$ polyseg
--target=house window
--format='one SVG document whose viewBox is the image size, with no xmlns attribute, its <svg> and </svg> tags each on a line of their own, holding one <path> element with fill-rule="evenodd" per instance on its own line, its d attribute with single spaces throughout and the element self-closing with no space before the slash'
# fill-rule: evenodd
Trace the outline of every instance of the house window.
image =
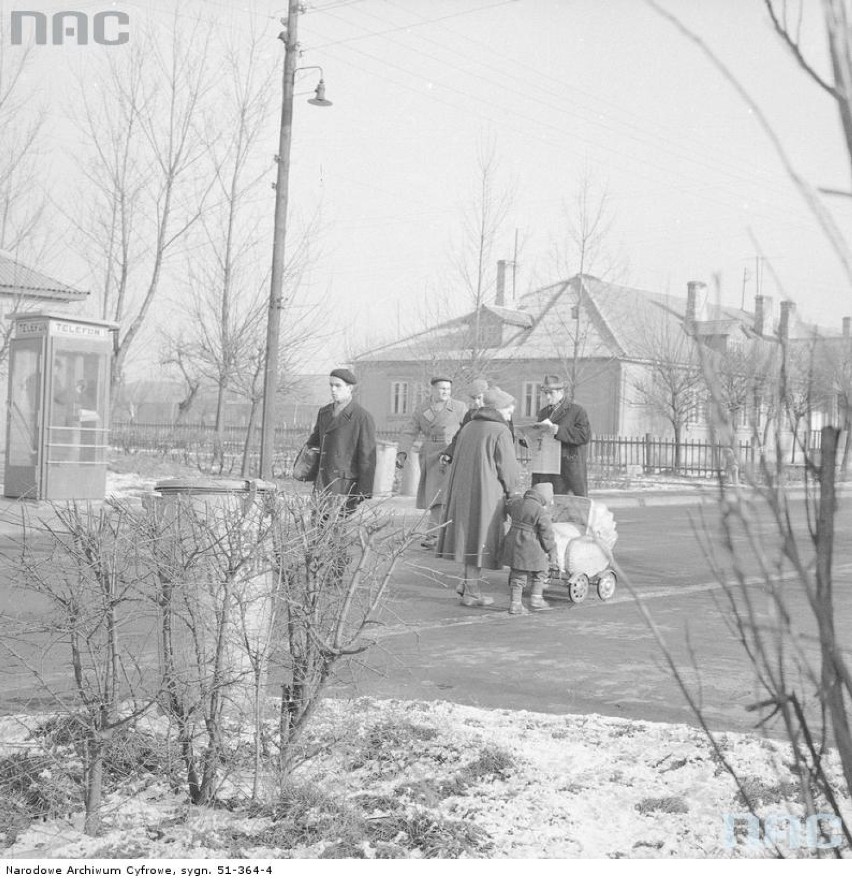
<svg viewBox="0 0 852 880">
<path fill-rule="evenodd" d="M 523 387 L 522 410 L 522 416 L 534 418 L 542 407 L 541 390 L 541 382 L 525 382 Z"/>
<path fill-rule="evenodd" d="M 394 415 L 404 415 L 410 413 L 410 388 L 408 382 L 393 382 L 391 388 L 392 395 L 391 406 L 391 413 Z"/>
</svg>

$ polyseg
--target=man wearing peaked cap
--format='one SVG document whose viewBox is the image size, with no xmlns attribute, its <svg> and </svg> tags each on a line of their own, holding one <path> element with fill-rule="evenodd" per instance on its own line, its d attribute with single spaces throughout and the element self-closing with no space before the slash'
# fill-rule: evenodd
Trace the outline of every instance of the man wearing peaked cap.
<svg viewBox="0 0 852 880">
<path fill-rule="evenodd" d="M 533 483 L 552 483 L 556 494 L 573 494 L 577 496 L 587 496 L 586 448 L 591 438 L 591 430 L 587 413 L 583 407 L 565 397 L 563 380 L 555 375 L 546 375 L 541 387 L 548 404 L 538 412 L 537 422 L 550 430 L 553 437 L 561 443 L 560 474 L 533 473 L 532 478 Z"/>
<path fill-rule="evenodd" d="M 332 402 L 319 409 L 315 427 L 306 445 L 320 449 L 318 472 L 314 486 L 316 491 L 344 497 L 347 509 L 351 512 L 363 499 L 371 497 L 376 465 L 375 423 L 371 414 L 353 400 L 353 389 L 357 382 L 355 375 L 348 368 L 336 368 L 329 373 L 329 385 Z"/>
<path fill-rule="evenodd" d="M 483 405 L 483 395 L 489 386 L 487 380 L 479 378 L 472 381 L 467 389 L 467 394 L 470 402 L 469 407 L 451 441 L 440 457 L 440 461 L 446 466 L 451 464 L 454 454 L 456 441 L 459 435 L 460 430 L 470 421 L 472 417 Z"/>
<path fill-rule="evenodd" d="M 403 468 L 413 445 L 422 434 L 422 441 L 419 454 L 420 474 L 416 502 L 417 509 L 429 510 L 429 533 L 421 544 L 426 549 L 432 549 L 437 541 L 437 530 L 442 520 L 443 490 L 447 475 L 447 467 L 441 460 L 442 454 L 458 430 L 466 410 L 465 403 L 452 398 L 452 380 L 443 375 L 437 375 L 430 380 L 430 396 L 417 406 L 400 436 L 396 464 L 397 469 Z"/>
</svg>

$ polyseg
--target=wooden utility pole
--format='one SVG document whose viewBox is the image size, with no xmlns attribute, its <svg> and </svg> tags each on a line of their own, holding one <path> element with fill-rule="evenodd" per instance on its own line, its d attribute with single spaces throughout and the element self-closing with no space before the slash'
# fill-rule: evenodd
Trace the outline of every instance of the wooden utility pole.
<svg viewBox="0 0 852 880">
<path fill-rule="evenodd" d="M 272 263 L 266 339 L 259 475 L 264 480 L 271 480 L 274 452 L 274 435 L 279 356 L 280 318 L 284 303 L 283 292 L 289 187 L 289 174 L 295 73 L 297 60 L 297 28 L 300 0 L 289 0 L 286 30 L 279 35 L 285 45 L 285 54 L 282 91 L 282 103 L 277 172 Z"/>
</svg>

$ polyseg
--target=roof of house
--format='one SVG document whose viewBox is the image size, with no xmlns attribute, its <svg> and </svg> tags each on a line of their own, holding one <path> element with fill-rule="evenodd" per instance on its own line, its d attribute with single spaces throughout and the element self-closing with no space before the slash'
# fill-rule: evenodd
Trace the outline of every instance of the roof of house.
<svg viewBox="0 0 852 880">
<path fill-rule="evenodd" d="M 9 296 L 17 298 L 47 300 L 66 302 L 83 300 L 88 296 L 88 292 L 71 287 L 24 264 L 7 254 L 0 252 L 0 295 Z"/>
<path fill-rule="evenodd" d="M 665 337 L 675 341 L 687 338 L 684 332 L 687 309 L 687 298 L 608 283 L 585 273 L 530 292 L 518 299 L 514 309 L 485 304 L 480 310 L 480 321 L 498 321 L 504 330 L 494 353 L 499 359 L 562 359 L 573 356 L 574 337 L 580 335 L 581 358 L 611 358 L 643 360 Z M 470 353 L 471 329 L 477 312 L 468 313 L 359 355 L 357 360 L 365 362 L 397 362 L 460 358 Z M 702 300 L 697 303 L 693 335 L 709 337 L 728 336 L 733 343 L 755 337 L 753 312 Z M 789 338 L 794 339 L 833 334 L 804 321 L 792 310 L 789 317 Z M 779 313 L 766 312 L 766 337 L 777 335 Z M 578 302 L 582 315 L 582 330 L 576 333 Z"/>
</svg>

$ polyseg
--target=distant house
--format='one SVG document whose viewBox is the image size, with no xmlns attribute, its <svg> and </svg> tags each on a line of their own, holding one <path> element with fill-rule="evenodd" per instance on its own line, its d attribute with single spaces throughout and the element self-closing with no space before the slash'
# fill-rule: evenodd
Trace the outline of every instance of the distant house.
<svg viewBox="0 0 852 880">
<path fill-rule="evenodd" d="M 429 328 L 424 331 L 361 354 L 354 363 L 361 378 L 360 400 L 374 415 L 380 428 L 392 431 L 402 426 L 419 400 L 428 392 L 429 376 L 445 372 L 457 380 L 455 395 L 463 398 L 465 382 L 480 375 L 512 394 L 518 400 L 517 420 L 532 420 L 542 405 L 541 384 L 546 373 L 566 377 L 569 391 L 587 409 L 595 435 L 672 436 L 671 424 L 648 402 L 647 388 L 662 360 L 668 358 L 675 367 L 686 363 L 690 340 L 699 340 L 708 350 L 721 353 L 738 350 L 757 340 L 776 347 L 781 338 L 804 341 L 820 331 L 798 319 L 792 303 L 782 302 L 776 316 L 770 297 L 756 297 L 754 312 L 708 302 L 706 285 L 690 282 L 685 298 L 612 284 L 588 275 L 578 275 L 526 294 L 509 308 L 499 290 L 496 303 Z M 697 394 L 683 426 L 689 438 L 702 439 L 707 435 L 706 406 Z"/>
<path fill-rule="evenodd" d="M 0 252 L 0 319 L 4 319 L 12 312 L 38 308 L 62 306 L 72 303 L 86 300 L 89 295 L 88 291 L 81 291 L 63 283 L 24 264 L 7 254 Z M 12 326 L 3 320 L 4 340 Z"/>
<path fill-rule="evenodd" d="M 184 382 L 161 380 L 138 380 L 125 383 L 119 396 L 112 421 L 168 425 L 180 422 L 209 426 L 215 425 L 217 397 L 216 387 L 209 382 L 202 386 L 188 407 L 181 414 L 181 405 L 187 401 L 187 388 Z M 280 426 L 304 426 L 313 422 L 318 408 L 328 400 L 327 376 L 306 375 L 294 380 L 294 388 L 280 395 L 276 408 L 276 423 Z M 240 427 L 248 425 L 250 414 L 250 404 L 245 398 L 229 392 L 225 400 L 225 424 L 230 427 Z M 260 424 L 260 415 L 258 411 L 256 425 Z"/>
</svg>

